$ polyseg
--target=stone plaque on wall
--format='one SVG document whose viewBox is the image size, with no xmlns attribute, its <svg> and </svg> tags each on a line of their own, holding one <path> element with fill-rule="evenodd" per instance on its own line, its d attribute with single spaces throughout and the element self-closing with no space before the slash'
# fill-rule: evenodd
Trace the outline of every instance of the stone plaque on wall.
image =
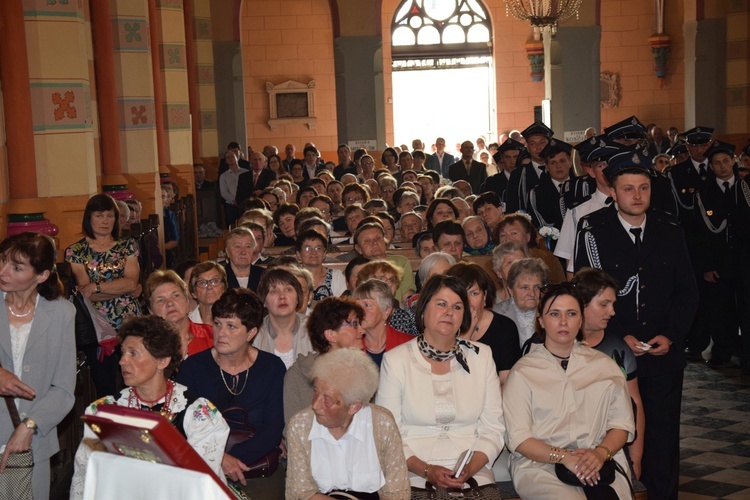
<svg viewBox="0 0 750 500">
<path fill-rule="evenodd" d="M 277 85 L 267 82 L 266 89 L 269 95 L 269 105 L 270 117 L 268 124 L 271 130 L 275 130 L 278 125 L 299 123 L 304 124 L 310 129 L 314 129 L 317 122 L 314 103 L 315 79 L 306 84 L 294 81 L 290 81 Z"/>
</svg>

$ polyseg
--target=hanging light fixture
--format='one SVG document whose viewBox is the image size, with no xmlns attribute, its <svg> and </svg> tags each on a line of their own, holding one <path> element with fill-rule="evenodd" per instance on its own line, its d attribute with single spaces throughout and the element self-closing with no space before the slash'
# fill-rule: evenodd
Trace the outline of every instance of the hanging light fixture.
<svg viewBox="0 0 750 500">
<path fill-rule="evenodd" d="M 574 15 L 578 16 L 578 11 L 581 4 L 582 0 L 505 0 L 506 6 L 506 15 L 510 14 L 517 19 L 523 21 L 529 21 L 533 28 L 544 29 L 549 29 L 553 35 L 556 31 L 558 22 L 568 18 Z"/>
</svg>

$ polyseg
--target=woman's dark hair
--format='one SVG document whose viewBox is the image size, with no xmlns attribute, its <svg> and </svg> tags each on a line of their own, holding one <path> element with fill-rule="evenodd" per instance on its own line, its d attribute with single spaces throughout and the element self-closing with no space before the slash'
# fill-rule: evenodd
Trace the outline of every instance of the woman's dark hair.
<svg viewBox="0 0 750 500">
<path fill-rule="evenodd" d="M 387 152 L 391 153 L 393 156 L 395 162 L 397 163 L 398 161 L 399 155 L 393 147 L 388 147 L 383 150 L 383 151 L 381 155 L 381 163 L 383 166 L 387 166 L 387 164 L 385 158 Z"/>
<path fill-rule="evenodd" d="M 336 330 L 340 328 L 343 322 L 347 321 L 353 311 L 360 322 L 364 320 L 364 311 L 357 301 L 353 299 L 345 297 L 327 297 L 316 304 L 307 321 L 307 328 L 309 337 L 313 348 L 320 354 L 324 354 L 330 350 L 330 345 L 328 341 L 325 337 L 325 330 Z"/>
<path fill-rule="evenodd" d="M 416 327 L 419 332 L 424 334 L 424 312 L 427 305 L 430 301 L 441 289 L 445 288 L 449 289 L 458 295 L 464 305 L 463 316 L 460 328 L 460 332 L 464 332 L 468 330 L 471 324 L 471 313 L 466 289 L 461 280 L 453 276 L 449 276 L 441 274 L 436 274 L 429 278 L 427 282 L 423 287 L 416 305 L 415 316 Z"/>
<path fill-rule="evenodd" d="M 495 301 L 497 288 L 495 282 L 486 270 L 476 263 L 462 262 L 458 262 L 449 268 L 445 274 L 449 276 L 453 276 L 459 279 L 463 284 L 467 290 L 475 284 L 485 293 L 485 302 L 484 307 L 491 310 Z"/>
<path fill-rule="evenodd" d="M 176 326 L 161 317 L 153 315 L 147 315 L 127 318 L 118 329 L 118 338 L 121 344 L 128 337 L 140 337 L 145 348 L 155 359 L 170 357 L 170 362 L 164 370 L 164 376 L 169 379 L 182 362 L 182 354 L 181 339 Z"/>
<path fill-rule="evenodd" d="M 475 214 L 477 214 L 477 211 L 483 206 L 489 204 L 499 208 L 503 205 L 502 204 L 500 198 L 497 193 L 489 191 L 480 194 L 473 203 L 472 207 Z"/>
<path fill-rule="evenodd" d="M 352 183 L 345 186 L 342 192 L 342 202 L 345 201 L 347 195 L 351 192 L 355 192 L 361 195 L 362 199 L 361 204 L 365 204 L 366 202 L 370 200 L 370 196 L 369 191 L 359 184 L 355 183 Z"/>
<path fill-rule="evenodd" d="M 300 209 L 298 205 L 294 204 L 284 203 L 286 204 L 281 204 L 273 214 L 274 223 L 278 226 L 280 218 L 285 215 L 289 214 L 290 215 L 296 216 Z"/>
<path fill-rule="evenodd" d="M 366 264 L 371 261 L 365 257 L 360 255 L 349 261 L 344 271 L 345 277 L 347 284 L 348 284 L 351 277 L 353 271 L 355 267 Z"/>
<path fill-rule="evenodd" d="M 182 262 L 175 266 L 174 271 L 187 283 L 186 275 L 188 271 L 198 265 L 199 261 L 195 259 L 189 259 Z"/>
<path fill-rule="evenodd" d="M 85 208 L 83 216 L 82 227 L 83 233 L 88 237 L 93 239 L 95 237 L 91 223 L 91 219 L 93 212 L 100 212 L 113 211 L 115 219 L 111 235 L 116 241 L 119 237 L 120 230 L 119 217 L 119 209 L 115 201 L 111 196 L 104 194 L 98 194 L 91 197 L 88 201 Z"/>
<path fill-rule="evenodd" d="M 318 192 L 313 187 L 309 186 L 305 186 L 300 189 L 299 190 L 296 195 L 296 202 L 299 206 L 300 203 L 301 195 L 305 193 L 309 192 L 313 194 L 313 198 L 317 196 Z"/>
<path fill-rule="evenodd" d="M 47 300 L 55 300 L 63 295 L 63 287 L 56 271 L 55 265 L 57 254 L 54 241 L 51 237 L 39 233 L 25 232 L 8 237 L 0 243 L 0 254 L 15 263 L 20 264 L 22 256 L 27 259 L 35 274 L 39 275 L 46 271 L 50 273 L 47 279 L 37 285 L 37 293 Z"/>
<path fill-rule="evenodd" d="M 250 210 L 257 209 L 270 210 L 270 206 L 264 199 L 257 197 L 252 197 L 248 198 L 241 202 L 240 207 L 243 213 Z"/>
<path fill-rule="evenodd" d="M 432 232 L 434 242 L 437 246 L 438 241 L 442 235 L 457 236 L 461 236 L 463 244 L 466 245 L 466 236 L 461 224 L 455 220 L 444 220 L 434 226 Z"/>
<path fill-rule="evenodd" d="M 430 203 L 427 210 L 426 217 L 427 224 L 430 229 L 433 227 L 432 222 L 432 218 L 437 208 L 440 204 L 444 204 L 450 207 L 452 210 L 456 219 L 459 217 L 459 212 L 455 205 L 449 199 L 441 198 L 435 198 Z"/>
<path fill-rule="evenodd" d="M 298 279 L 293 273 L 286 269 L 276 267 L 276 268 L 266 270 L 261 277 L 257 290 L 258 296 L 263 297 L 267 296 L 272 286 L 281 284 L 284 285 L 289 285 L 293 287 L 297 295 L 297 301 L 294 305 L 295 310 L 302 299 L 303 291 Z"/>
<path fill-rule="evenodd" d="M 538 234 L 537 230 L 531 222 L 525 215 L 517 213 L 509 213 L 511 214 L 504 215 L 501 221 L 495 227 L 492 232 L 492 240 L 494 244 L 498 245 L 500 244 L 499 237 L 500 232 L 507 226 L 515 222 L 518 222 L 530 236 L 528 244 L 527 243 L 528 248 L 538 248 Z"/>
<path fill-rule="evenodd" d="M 235 288 L 226 291 L 212 306 L 211 311 L 214 319 L 236 317 L 248 331 L 254 328 L 260 328 L 263 320 L 264 312 L 264 307 L 262 302 L 258 296 L 252 291 L 246 288 Z"/>
<path fill-rule="evenodd" d="M 545 307 L 548 303 L 550 307 L 559 296 L 571 296 L 576 300 L 579 306 L 582 320 L 580 328 L 576 335 L 576 340 L 583 341 L 583 317 L 584 303 L 579 293 L 578 293 L 576 284 L 571 282 L 563 282 L 556 284 L 550 285 L 544 288 L 538 307 L 537 313 L 539 318 L 543 317 Z M 546 334 L 537 321 L 537 333 L 543 342 Z"/>
<path fill-rule="evenodd" d="M 268 167 L 270 170 L 270 161 L 272 158 L 276 158 L 279 162 L 279 167 L 282 171 L 286 171 L 286 169 L 281 158 L 278 154 L 273 154 L 268 157 L 267 165 L 268 163 Z"/>
<path fill-rule="evenodd" d="M 576 285 L 576 289 L 585 307 L 598 295 L 608 288 L 612 288 L 615 292 L 619 290 L 619 284 L 614 278 L 605 272 L 599 269 L 587 268 L 583 268 L 574 274 L 573 281 Z"/>
<path fill-rule="evenodd" d="M 304 246 L 305 241 L 310 240 L 316 240 L 320 242 L 324 249 L 324 251 L 328 251 L 328 241 L 320 232 L 313 229 L 306 229 L 299 234 L 295 242 L 295 250 L 301 253 Z"/>
</svg>

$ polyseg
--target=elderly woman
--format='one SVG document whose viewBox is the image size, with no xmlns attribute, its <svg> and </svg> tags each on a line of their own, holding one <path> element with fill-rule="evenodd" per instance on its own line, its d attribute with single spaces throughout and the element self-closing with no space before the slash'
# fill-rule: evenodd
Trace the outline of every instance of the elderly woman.
<svg viewBox="0 0 750 500">
<path fill-rule="evenodd" d="M 228 408 L 241 407 L 240 411 L 230 412 L 235 415 L 229 423 L 230 427 L 242 430 L 237 422 L 244 421 L 258 431 L 253 437 L 238 443 L 225 451 L 221 464 L 223 473 L 231 480 L 240 483 L 243 491 L 256 499 L 274 499 L 283 498 L 284 482 L 283 468 L 273 467 L 278 463 L 279 449 L 284 424 L 283 417 L 283 380 L 285 369 L 279 358 L 252 346 L 252 342 L 261 325 L 263 314 L 263 304 L 256 294 L 246 289 L 233 289 L 227 291 L 212 307 L 214 322 L 214 347 L 185 360 L 176 381 L 189 387 L 192 392 L 211 401 L 229 418 Z M 268 460 L 271 465 L 268 469 L 269 476 L 260 479 L 250 469 L 256 462 Z"/>
<path fill-rule="evenodd" d="M 502 220 L 495 228 L 493 234 L 498 237 L 492 239 L 497 244 L 501 244 L 507 241 L 514 241 L 526 246 L 531 257 L 542 259 L 549 269 L 549 283 L 558 283 L 564 281 L 566 277 L 559 259 L 552 254 L 547 248 L 538 244 L 538 232 L 531 222 L 529 216 L 525 214 L 515 213 L 504 216 Z"/>
<path fill-rule="evenodd" d="M 182 349 L 182 359 L 210 348 L 213 344 L 213 333 L 209 325 L 195 323 L 189 319 L 188 314 L 189 310 L 187 285 L 173 270 L 162 271 L 158 270 L 152 273 L 147 280 L 144 290 L 144 299 L 148 304 L 151 314 L 158 316 L 172 323 L 177 329 L 180 336 Z"/>
<path fill-rule="evenodd" d="M 267 315 L 264 319 L 253 345 L 261 350 L 277 356 L 282 360 L 287 369 L 292 365 L 298 356 L 312 351 L 312 346 L 305 330 L 305 316 L 297 312 L 302 296 L 302 288 L 296 276 L 286 269 L 282 268 L 273 268 L 264 274 L 258 288 L 258 295 L 264 298 L 264 305 L 267 311 Z"/>
<path fill-rule="evenodd" d="M 614 499 L 631 498 L 627 476 L 614 473 L 612 459 L 625 471 L 629 467 L 622 448 L 635 430 L 631 405 L 624 374 L 606 355 L 582 344 L 583 304 L 574 287 L 565 283 L 551 286 L 539 304 L 538 315 L 543 344 L 532 344 L 530 352 L 513 367 L 504 388 L 504 408 L 509 448 L 511 452 L 511 472 L 516 491 L 522 498 L 540 498 L 545 497 Z M 610 485 L 602 480 L 602 467 L 615 477 Z M 560 479 L 568 470 L 570 479 L 565 483 Z"/>
<path fill-rule="evenodd" d="M 513 320 L 516 324 L 518 330 L 520 347 L 524 353 L 524 345 L 534 336 L 536 312 L 539 301 L 542 287 L 547 284 L 548 269 L 542 259 L 528 258 L 516 261 L 509 267 L 507 285 L 510 291 L 510 300 L 500 304 L 495 311 Z"/>
<path fill-rule="evenodd" d="M 381 175 L 378 179 L 379 192 L 380 196 L 388 205 L 389 209 L 393 209 L 393 195 L 398 187 L 397 182 L 395 178 L 389 175 Z"/>
<path fill-rule="evenodd" d="M 99 194 L 90 198 L 84 210 L 82 226 L 85 237 L 67 248 L 65 254 L 65 261 L 70 262 L 80 292 L 90 300 L 96 311 L 104 317 L 112 328 L 117 329 L 125 318 L 141 314 L 138 301 L 135 296 L 139 286 L 140 269 L 136 241 L 130 238 L 120 238 L 119 210 L 113 198 L 107 195 Z M 117 370 L 116 359 L 111 357 L 114 352 L 114 341 L 97 348 L 102 350 L 98 353 L 96 347 L 86 350 L 86 355 L 92 370 L 92 374 L 99 395 L 113 394 L 116 390 L 116 376 Z"/>
<path fill-rule="evenodd" d="M 292 416 L 310 405 L 313 397 L 313 380 L 311 374 L 314 362 L 318 355 L 341 348 L 355 348 L 359 350 L 363 349 L 363 342 L 364 332 L 363 325 L 365 314 L 361 306 L 354 299 L 341 297 L 328 297 L 317 304 L 307 320 L 307 329 L 314 351 L 298 357 L 294 364 L 288 370 L 284 378 L 284 421 L 288 424 Z"/>
<path fill-rule="evenodd" d="M 314 229 L 309 229 L 301 232 L 295 245 L 297 261 L 312 274 L 314 281 L 314 293 L 313 300 L 317 301 L 329 296 L 340 296 L 346 289 L 346 282 L 342 270 L 327 268 L 323 266 L 329 246 L 328 240 L 321 233 Z"/>
<path fill-rule="evenodd" d="M 417 489 L 425 488 L 427 482 L 438 488 L 463 488 L 469 480 L 487 489 L 495 489 L 495 479 L 490 467 L 504 446 L 504 431 L 500 385 L 490 349 L 461 339 L 459 333 L 468 329 L 471 323 L 470 305 L 465 287 L 457 278 L 435 274 L 426 284 L 417 305 L 416 318 L 420 334 L 417 338 L 386 353 L 383 361 L 376 402 L 391 411 L 400 430 L 412 488 Z M 453 469 L 461 454 L 470 448 L 475 452 L 458 477 L 454 477 Z"/>
<path fill-rule="evenodd" d="M 2 458 L 1 471 L 5 471 L 9 455 L 27 451 L 32 447 L 34 463 L 31 488 L 34 498 L 49 498 L 50 482 L 50 459 L 59 449 L 56 426 L 65 418 L 75 402 L 76 363 L 74 325 L 75 309 L 63 296 L 63 288 L 55 270 L 56 252 L 53 238 L 37 233 L 26 232 L 9 237 L 0 243 L 0 285 L 4 298 L 4 307 L 0 308 L 0 342 L 4 346 L 0 351 L 0 395 L 13 398 L 8 400 L 18 409 L 20 423 L 14 426 L 5 403 L 0 406 L 0 439 Z"/>
<path fill-rule="evenodd" d="M 492 306 L 495 300 L 495 285 L 489 273 L 476 263 L 457 262 L 445 274 L 458 278 L 465 286 L 468 296 L 472 318 L 471 326 L 461 333 L 461 337 L 472 342 L 480 342 L 490 347 L 499 376 L 501 385 L 505 384 L 510 369 L 521 356 L 517 327 L 511 319 L 492 311 Z"/>
<path fill-rule="evenodd" d="M 288 473 L 285 498 L 289 500 L 305 500 L 321 495 L 331 496 L 337 492 L 346 493 L 356 498 L 410 499 L 410 491 L 406 465 L 403 454 L 401 438 L 392 415 L 384 408 L 369 403 L 377 389 L 379 372 L 373 362 L 357 349 L 339 349 L 322 355 L 316 360 L 312 370 L 315 388 L 311 406 L 293 417 L 287 430 L 288 461 Z"/>
<path fill-rule="evenodd" d="M 465 236 L 466 242 L 463 251 L 470 255 L 491 255 L 495 246 L 492 242 L 490 236 L 490 230 L 480 216 L 468 216 L 461 223 Z"/>
<path fill-rule="evenodd" d="M 395 297 L 396 291 L 403 275 L 403 270 L 397 267 L 392 263 L 385 260 L 374 260 L 364 265 L 359 271 L 356 278 L 356 284 L 357 286 L 371 279 L 376 279 L 381 281 L 388 285 Z M 400 304 L 394 299 L 393 310 L 388 321 L 393 328 L 399 331 L 407 333 L 411 335 L 417 335 L 413 311 L 409 308 L 404 309 L 400 308 Z"/>
<path fill-rule="evenodd" d="M 413 336 L 399 331 L 388 323 L 391 314 L 394 310 L 394 299 L 391 287 L 379 279 L 370 279 L 357 286 L 351 297 L 356 299 L 362 307 L 365 313 L 365 317 L 362 325 L 365 331 L 364 343 L 367 354 L 380 366 L 384 353 L 399 345 L 412 340 Z"/>
<path fill-rule="evenodd" d="M 576 285 L 576 291 L 583 301 L 584 311 L 583 344 L 603 353 L 615 361 L 626 376 L 628 391 L 636 407 L 636 438 L 628 447 L 629 456 L 635 476 L 639 478 L 641 474 L 641 465 L 643 454 L 643 441 L 645 434 L 645 416 L 638 384 L 636 358 L 627 344 L 618 336 L 605 332 L 610 318 L 615 315 L 614 306 L 619 288 L 618 284 L 610 275 L 598 269 L 583 268 L 574 275 L 573 281 Z"/>
<path fill-rule="evenodd" d="M 496 302 L 493 308 L 497 313 L 500 304 L 510 299 L 510 291 L 507 285 L 508 271 L 512 263 L 518 260 L 531 257 L 526 246 L 513 241 L 508 241 L 496 247 L 493 252 L 492 257 L 492 262 L 493 270 L 498 280 L 498 289 L 496 297 Z"/>
<path fill-rule="evenodd" d="M 207 261 L 198 264 L 193 268 L 190 279 L 189 291 L 198 304 L 195 308 L 189 315 L 189 319 L 194 323 L 212 325 L 213 323 L 211 312 L 211 308 L 213 304 L 227 289 L 228 285 L 226 272 L 223 266 L 213 261 Z"/>
<path fill-rule="evenodd" d="M 96 414 L 100 404 L 116 404 L 120 406 L 158 412 L 169 420 L 219 477 L 223 477 L 221 469 L 224 448 L 229 434 L 229 427 L 214 405 L 204 397 L 197 397 L 193 387 L 188 388 L 184 385 L 169 380 L 182 362 L 182 349 L 179 335 L 174 325 L 159 317 L 147 316 L 129 319 L 121 326 L 118 335 L 122 343 L 122 354 L 120 365 L 126 387 L 117 397 L 110 395 L 95 401 L 84 412 L 89 415 Z M 87 425 L 84 429 L 84 437 L 75 455 L 75 469 L 71 487 L 71 499 L 82 499 L 87 463 L 91 453 L 104 449 Z"/>
</svg>

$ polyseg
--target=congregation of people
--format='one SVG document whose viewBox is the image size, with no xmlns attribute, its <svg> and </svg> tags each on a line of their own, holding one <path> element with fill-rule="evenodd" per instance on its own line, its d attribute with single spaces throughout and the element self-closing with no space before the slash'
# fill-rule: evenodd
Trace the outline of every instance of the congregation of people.
<svg viewBox="0 0 750 500">
<path fill-rule="evenodd" d="M 644 484 L 650 499 L 678 498 L 680 409 L 685 362 L 702 362 L 717 370 L 739 363 L 745 375 L 750 375 L 750 338 L 750 296 L 750 145 L 732 145 L 716 139 L 710 127 L 664 130 L 631 117 L 597 132 L 589 128 L 582 143 L 567 144 L 542 122 L 502 135 L 497 143 L 465 140 L 451 153 L 441 137 L 429 149 L 421 142 L 385 149 L 379 157 L 341 144 L 336 162 L 323 160 L 314 144 L 306 143 L 299 158 L 294 144 L 255 151 L 230 142 L 212 181 L 201 164 L 194 167 L 195 190 L 216 192 L 225 227 L 221 259 L 177 262 L 180 227 L 170 207 L 180 190 L 169 178 L 162 179 L 164 255 L 129 236 L 129 228 L 141 219 L 141 203 L 97 193 L 84 208 L 81 240 L 59 251 L 50 237 L 30 232 L 0 242 L 0 286 L 7 306 L 0 309 L 0 395 L 12 397 L 23 421 L 15 428 L 1 407 L 2 470 L 8 454 L 34 449 L 34 498 L 49 498 L 50 458 L 59 450 L 56 427 L 74 406 L 76 350 L 85 356 L 98 397 L 84 411 L 93 416 L 104 403 L 155 412 L 165 416 L 239 498 L 272 499 L 352 498 L 383 499 L 429 498 L 436 490 L 455 495 L 468 488 L 479 498 L 501 498 L 496 482 L 510 480 L 520 498 L 632 498 L 634 481 Z M 83 498 L 89 457 L 104 447 L 87 427 L 76 454 L 70 498 Z M 88 323 L 78 321 L 85 310 L 95 317 Z M 142 279 L 141 268 L 160 268 L 164 266 Z"/>
</svg>

